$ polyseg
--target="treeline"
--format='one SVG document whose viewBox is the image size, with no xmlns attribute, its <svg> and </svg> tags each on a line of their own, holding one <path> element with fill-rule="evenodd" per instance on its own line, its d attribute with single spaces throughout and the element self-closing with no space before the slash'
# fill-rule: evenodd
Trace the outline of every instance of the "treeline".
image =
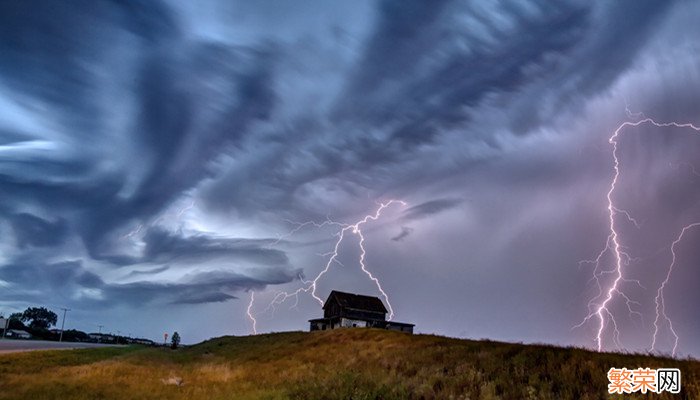
<svg viewBox="0 0 700 400">
<path fill-rule="evenodd" d="M 30 307 L 21 313 L 13 313 L 7 319 L 9 322 L 7 332 L 4 331 L 4 324 L 0 322 L 0 337 L 47 340 L 54 341 L 58 341 L 61 337 L 61 329 L 49 329 L 57 324 L 58 318 L 57 314 L 50 310 L 44 307 Z M 157 344 L 150 339 L 140 338 L 133 338 L 129 336 L 116 335 L 109 333 L 88 333 L 74 329 L 67 329 L 63 331 L 62 340 L 68 342 L 90 342 L 112 344 L 135 344 L 148 345 L 152 346 Z M 172 338 L 171 348 L 177 348 L 180 342 L 179 334 L 175 332 Z M 5 318 L 0 312 L 0 319 Z"/>
<path fill-rule="evenodd" d="M 30 307 L 21 313 L 14 313 L 9 316 L 8 332 L 3 331 L 4 326 L 0 326 L 0 337 L 13 337 L 12 331 L 24 331 L 31 335 L 31 338 L 36 339 L 58 341 L 61 336 L 61 329 L 49 329 L 56 325 L 58 318 L 57 314 L 50 310 L 44 307 Z M 63 331 L 62 341 L 71 342 L 95 342 L 117 344 L 122 344 L 139 343 L 148 344 L 153 343 L 148 339 L 133 339 L 128 337 L 117 335 L 94 333 L 89 334 L 80 330 L 72 329 L 67 329 Z M 0 318 L 4 318 L 1 313 Z"/>
<path fill-rule="evenodd" d="M 14 313 L 9 316 L 8 330 L 24 331 L 30 334 L 34 337 L 49 340 L 53 340 L 55 335 L 48 329 L 57 322 L 57 314 L 43 307 L 30 307 L 21 313 Z M 81 337 L 89 337 L 85 332 L 74 331 L 71 336 L 76 338 Z M 55 340 L 58 340 L 58 336 L 56 336 Z"/>
<path fill-rule="evenodd" d="M 7 329 L 8 332 L 4 332 L 4 324 L 0 322 L 0 338 L 4 337 L 25 339 L 58 340 L 61 338 L 61 329 L 49 329 L 53 326 L 55 326 L 58 320 L 56 313 L 44 307 L 28 307 L 24 312 L 11 314 L 7 319 L 9 322 Z M 88 333 L 74 329 L 67 329 L 63 331 L 63 342 L 87 342 L 117 344 L 128 344 L 157 345 L 151 339 L 133 338 L 129 336 L 115 335 L 108 333 Z M 180 336 L 176 331 L 173 335 L 171 346 L 176 349 L 180 343 Z M 29 337 L 20 335 L 23 332 L 29 333 Z M 5 318 L 0 312 L 0 319 Z"/>
</svg>

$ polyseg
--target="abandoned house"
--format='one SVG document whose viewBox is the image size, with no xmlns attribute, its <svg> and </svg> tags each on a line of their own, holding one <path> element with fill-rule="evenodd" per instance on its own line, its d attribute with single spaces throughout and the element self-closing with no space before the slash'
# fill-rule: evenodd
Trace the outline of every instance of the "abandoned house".
<svg viewBox="0 0 700 400">
<path fill-rule="evenodd" d="M 324 317 L 310 320 L 310 331 L 333 329 L 345 327 L 371 327 L 413 333 L 414 324 L 403 323 L 386 320 L 386 316 L 387 310 L 381 300 L 377 297 L 341 292 L 333 290 L 323 305 Z"/>
</svg>

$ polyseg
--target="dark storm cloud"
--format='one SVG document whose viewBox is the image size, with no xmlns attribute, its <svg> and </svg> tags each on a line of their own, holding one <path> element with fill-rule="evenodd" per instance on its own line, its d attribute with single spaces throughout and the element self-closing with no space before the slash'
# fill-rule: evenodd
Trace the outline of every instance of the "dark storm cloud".
<svg viewBox="0 0 700 400">
<path fill-rule="evenodd" d="M 75 284 L 80 285 L 86 284 L 88 286 L 101 285 L 103 280 L 89 272 L 85 271 L 79 261 L 71 261 L 41 265 L 32 260 L 26 260 L 3 266 L 0 270 L 1 279 L 13 283 L 32 289 L 47 288 L 60 288 L 62 289 Z"/>
<path fill-rule="evenodd" d="M 113 255 L 103 254 L 100 258 L 117 265 L 126 266 L 141 263 L 154 263 L 161 264 L 174 262 L 194 264 L 211 260 L 222 260 L 233 263 L 245 263 L 268 266 L 289 266 L 289 260 L 285 252 L 281 250 L 270 248 L 269 245 L 275 241 L 270 239 L 220 238 L 213 238 L 203 234 L 185 236 L 180 232 L 169 232 L 157 227 L 147 229 L 143 239 L 144 248 L 141 256 L 134 256 L 118 254 Z M 149 270 L 142 273 L 151 273 Z"/>
<path fill-rule="evenodd" d="M 512 91 L 533 79 L 523 66 L 528 64 L 541 66 L 543 75 L 556 72 L 554 65 L 544 66 L 546 54 L 568 54 L 585 39 L 586 28 L 591 26 L 591 9 L 573 3 L 543 4 L 531 3 L 526 6 L 535 8 L 534 17 L 525 17 L 515 5 L 507 3 L 495 10 L 504 18 L 512 20 L 514 27 L 501 27 L 475 6 L 464 11 L 457 3 L 441 2 L 437 4 L 417 2 L 386 1 L 382 3 L 378 28 L 362 61 L 357 67 L 357 76 L 349 87 L 349 101 L 343 104 L 343 114 L 358 115 L 376 122 L 401 120 L 390 136 L 406 145 L 416 145 L 433 139 L 445 125 L 465 120 L 464 106 L 476 106 L 488 93 Z M 457 30 L 454 25 L 460 22 L 454 14 L 475 17 L 471 22 L 473 30 Z M 527 31 L 527 35 L 519 35 L 520 31 Z"/>
<path fill-rule="evenodd" d="M 408 236 L 413 232 L 413 228 L 407 227 L 401 227 L 401 229 L 400 233 L 395 236 L 391 238 L 391 240 L 396 241 L 401 241 Z"/>
<path fill-rule="evenodd" d="M 137 270 L 131 271 L 128 275 L 128 277 L 132 277 L 142 275 L 140 276 L 147 275 L 153 275 L 166 271 L 170 269 L 170 266 L 166 265 L 163 266 L 154 268 L 146 270 Z"/>
<path fill-rule="evenodd" d="M 198 235 L 190 237 L 185 237 L 157 229 L 151 229 L 144 238 L 146 246 L 144 257 L 144 261 L 155 262 L 165 262 L 177 259 L 183 259 L 189 261 L 223 257 L 233 260 L 245 261 L 257 264 L 282 266 L 288 264 L 289 260 L 284 251 L 264 247 L 270 244 L 270 240 L 248 239 L 227 239 L 211 238 L 204 235 Z"/>
<path fill-rule="evenodd" d="M 237 298 L 229 293 L 244 290 L 262 290 L 268 285 L 277 285 L 290 282 L 298 277 L 299 271 L 291 271 L 277 268 L 257 272 L 255 277 L 225 271 L 203 272 L 188 276 L 181 282 L 172 283 L 152 282 L 136 282 L 124 284 L 113 284 L 105 285 L 102 289 L 110 303 L 124 303 L 132 305 L 137 305 L 147 303 L 185 303 L 189 304 L 226 301 L 224 300 Z"/>
<path fill-rule="evenodd" d="M 596 5 L 580 3 L 503 3 L 488 9 L 456 2 L 379 2 L 377 21 L 361 53 L 342 80 L 342 95 L 330 105 L 332 118 L 323 118 L 313 104 L 302 115 L 285 115 L 286 104 L 279 76 L 287 65 L 294 65 L 305 51 L 288 45 L 263 42 L 247 47 L 186 39 L 177 16 L 166 4 L 155 1 L 140 3 L 96 3 L 66 2 L 59 6 L 17 2 L 3 3 L 0 18 L 1 81 L 9 93 L 21 93 L 48 108 L 46 115 L 59 127 L 57 136 L 44 138 L 82 149 L 54 159 L 38 151 L 30 168 L 21 158 L 5 160 L 0 182 L 7 214 L 19 204 L 30 203 L 61 215 L 71 214 L 70 227 L 81 236 L 91 257 L 123 265 L 146 260 L 163 263 L 175 259 L 201 260 L 225 255 L 260 263 L 287 264 L 285 254 L 236 242 L 194 237 L 186 239 L 153 229 L 145 238 L 146 250 L 143 258 L 119 251 L 112 232 L 136 221 L 147 223 L 186 192 L 210 179 L 199 194 L 212 210 L 249 213 L 272 212 L 313 217 L 317 212 L 294 196 L 311 195 L 320 188 L 353 196 L 383 191 L 382 185 L 409 192 L 412 184 L 445 171 L 428 167 L 408 178 L 402 163 L 419 160 L 424 143 L 450 148 L 437 139 L 443 130 L 468 120 L 465 107 L 475 107 L 489 95 L 506 93 L 529 98 L 542 88 L 531 82 L 556 80 L 562 84 L 547 86 L 558 105 L 567 88 L 594 93 L 627 67 L 652 24 L 670 2 L 643 2 Z M 73 231 L 36 222 L 21 226 L 14 222 L 19 244 L 59 244 Z M 123 117 L 129 129 L 119 132 L 109 131 L 112 112 Z M 272 131 L 252 134 L 253 123 L 278 118 Z M 3 130 L 3 142 L 20 137 L 32 138 L 40 132 Z M 514 114 L 533 118 L 539 112 L 513 100 Z M 439 202 L 409 211 L 407 220 L 429 214 Z M 469 132 L 462 140 L 492 143 L 488 133 Z M 95 168 L 104 158 L 117 160 L 115 169 Z M 599 26 L 616 27 L 616 35 L 601 34 Z M 43 232 L 29 240 L 28 228 Z M 326 54 L 318 53 L 311 63 L 320 63 Z M 230 150 L 229 158 L 220 159 L 223 150 Z"/>
<path fill-rule="evenodd" d="M 118 43 L 136 39 L 138 46 L 130 46 L 129 92 L 104 93 L 143 111 L 131 115 L 132 147 L 114 149 L 124 157 L 138 159 L 133 169 L 116 170 L 108 175 L 79 179 L 57 187 L 34 176 L 19 180 L 11 175 L 0 178 L 0 187 L 8 189 L 10 203 L 51 197 L 56 204 L 82 210 L 75 226 L 95 259 L 110 254 L 112 245 L 104 235 L 133 219 L 147 220 L 211 174 L 217 156 L 229 145 L 256 160 L 234 165 L 205 194 L 206 204 L 252 212 L 307 206 L 294 203 L 291 194 L 308 184 L 329 178 L 368 184 L 365 173 L 381 166 L 386 176 L 373 178 L 377 182 L 403 180 L 383 166 L 399 165 L 442 131 L 468 119 L 464 108 L 477 106 L 487 95 L 525 90 L 532 81 L 556 79 L 567 87 L 593 92 L 624 70 L 652 23 L 670 2 L 649 2 L 604 6 L 566 2 L 554 5 L 535 2 L 523 4 L 507 3 L 488 9 L 447 1 L 431 3 L 387 1 L 380 3 L 377 22 L 364 51 L 346 79 L 341 98 L 334 105 L 335 122 L 350 134 L 325 139 L 320 133 L 327 128 L 312 115 L 292 118 L 297 121 L 262 142 L 255 140 L 244 146 L 252 122 L 272 117 L 278 99 L 272 86 L 280 60 L 294 61 L 295 51 L 264 43 L 256 48 L 236 48 L 225 44 L 186 41 L 171 10 L 157 1 L 140 4 L 96 4 L 86 8 L 70 2 L 66 7 L 35 7 L 40 11 L 31 13 L 30 3 L 5 4 L 6 33 L 0 43 L 9 55 L 0 64 L 6 84 L 53 105 L 54 117 L 73 133 L 73 141 L 104 130 L 104 111 L 98 110 L 89 91 L 100 87 L 103 78 L 95 73 L 122 55 L 117 45 L 111 53 L 100 44 L 104 39 Z M 99 156 L 88 153 L 81 158 L 45 161 L 43 165 L 84 172 Z M 517 103 L 515 114 L 534 118 L 539 112 Z M 601 35 L 598 26 L 616 26 L 617 35 Z M 59 35 L 49 35 L 52 26 L 66 26 Z M 468 29 L 458 29 L 461 18 L 466 18 Z M 489 136 L 476 134 L 475 141 Z M 609 21 L 632 21 L 619 25 Z M 616 18 L 630 8 L 625 18 Z M 568 96 L 563 90 L 554 97 Z M 65 93 L 75 94 L 65 101 Z M 129 197 L 117 195 L 126 190 Z"/>
<path fill-rule="evenodd" d="M 444 198 L 428 201 L 406 209 L 403 214 L 402 219 L 407 221 L 421 219 L 451 209 L 455 208 L 461 204 L 464 200 L 449 198 Z"/>
<path fill-rule="evenodd" d="M 67 225 L 65 219 L 59 219 L 54 222 L 48 221 L 31 214 L 25 213 L 10 215 L 9 220 L 20 248 L 24 247 L 28 245 L 40 247 L 45 247 L 59 245 L 64 241 L 67 233 Z"/>
<path fill-rule="evenodd" d="M 57 107 L 61 117 L 74 123 L 86 123 L 94 127 L 89 118 L 85 118 L 84 112 L 96 112 L 86 80 L 92 73 L 91 69 L 105 53 L 102 43 L 117 39 L 115 27 L 127 30 L 155 44 L 166 38 L 170 38 L 178 34 L 171 12 L 158 1 L 142 1 L 129 3 L 109 2 L 67 1 L 56 4 L 47 4 L 40 1 L 23 1 L 19 2 L 3 2 L 0 11 L 0 44 L 3 54 L 0 66 L 3 76 L 2 82 L 26 94 L 30 94 L 50 103 L 52 107 Z M 81 129 L 73 134 L 88 137 L 88 132 Z"/>
<path fill-rule="evenodd" d="M 206 186 L 203 196 L 214 210 L 237 210 L 244 213 L 279 210 L 316 215 L 299 197 L 318 189 L 344 192 L 356 197 L 357 187 L 369 193 L 382 193 L 387 190 L 409 192 L 421 183 L 456 171 L 455 166 L 447 170 L 423 154 L 430 145 L 437 154 L 451 155 L 455 139 L 461 146 L 486 144 L 498 153 L 501 145 L 493 137 L 493 131 L 506 128 L 519 135 L 535 129 L 561 111 L 579 106 L 582 100 L 604 89 L 627 69 L 657 21 L 671 4 L 650 1 L 607 5 L 578 2 L 549 3 L 541 2 L 504 2 L 489 8 L 457 2 L 386 2 L 380 3 L 377 22 L 361 54 L 346 76 L 339 96 L 331 105 L 330 118 L 318 117 L 313 104 L 309 104 L 308 115 L 303 114 L 279 126 L 279 130 L 256 142 L 255 153 L 243 151 L 228 171 Z M 486 102 L 507 111 L 497 126 L 469 129 L 473 110 Z M 297 53 L 281 52 L 285 64 L 295 59 Z M 616 22 L 629 7 L 635 10 L 626 14 L 622 26 Z M 447 137 L 447 131 L 457 128 L 464 133 Z M 470 158 L 456 153 L 462 165 Z M 408 169 L 412 162 L 421 167 L 414 171 Z"/>
<path fill-rule="evenodd" d="M 558 87 L 593 94 L 625 70 L 655 21 L 671 3 L 650 1 L 599 6 L 581 3 L 504 3 L 489 9 L 447 1 L 426 3 L 387 1 L 380 3 L 377 22 L 364 51 L 346 79 L 340 100 L 334 105 L 335 123 L 347 128 L 348 136 L 324 139 L 320 133 L 327 127 L 307 115 L 292 120 L 309 121 L 292 125 L 265 145 L 254 140 L 256 162 L 233 167 L 207 194 L 209 204 L 225 202 L 245 210 L 289 208 L 292 193 L 308 183 L 331 177 L 367 183 L 357 168 L 397 165 L 444 130 L 468 119 L 464 108 L 477 106 L 487 95 L 527 90 L 532 82 L 553 79 L 562 83 Z M 8 203 L 50 198 L 59 206 L 82 210 L 75 224 L 93 257 L 99 258 L 111 251 L 104 235 L 132 219 L 147 220 L 213 172 L 209 168 L 226 145 L 241 146 L 251 122 L 272 117 L 277 98 L 272 85 L 279 59 L 296 57 L 293 51 L 266 44 L 254 49 L 185 40 L 173 12 L 163 3 L 66 3 L 66 7 L 43 7 L 22 2 L 4 4 L 0 47 L 6 55 L 0 63 L 4 81 L 11 88 L 51 104 L 53 115 L 76 139 L 93 140 L 95 132 L 104 131 L 104 111 L 97 108 L 91 91 L 99 90 L 104 78 L 96 72 L 124 54 L 101 45 L 103 41 L 137 40 L 129 49 L 128 92 L 105 93 L 142 111 L 132 114 L 133 148 L 115 148 L 122 157 L 138 159 L 136 168 L 88 178 L 81 171 L 98 161 L 97 154 L 63 160 L 47 160 L 42 164 L 80 178 L 59 187 L 36 176 L 19 179 L 11 174 L 0 176 L 0 185 L 9 194 Z M 530 103 L 513 105 L 519 118 L 535 118 L 540 112 Z M 617 30 L 615 35 L 601 33 L 600 26 Z M 378 182 L 393 180 L 390 168 Z M 553 100 L 571 95 L 562 89 Z M 128 197 L 117 195 L 131 185 Z M 460 29 L 460 18 L 466 18 L 466 29 Z M 475 134 L 480 141 L 489 135 Z"/>
<path fill-rule="evenodd" d="M 182 296 L 177 300 L 172 303 L 177 304 L 196 304 L 209 303 L 224 302 L 232 299 L 236 299 L 236 297 L 225 293 L 219 292 L 213 292 L 211 293 L 197 293 L 190 296 Z"/>
<path fill-rule="evenodd" d="M 564 107 L 576 106 L 575 97 L 592 95 L 604 88 L 629 67 L 654 25 L 673 3 L 650 1 L 625 1 L 612 4 L 573 2 L 503 2 L 488 8 L 479 3 L 386 1 L 381 3 L 378 25 L 337 109 L 343 119 L 357 119 L 388 127 L 391 133 L 383 148 L 406 150 L 434 139 L 442 130 L 468 120 L 467 108 L 477 105 L 490 95 L 510 94 L 512 104 L 501 104 L 513 107 L 512 124 L 515 133 L 525 133 Z M 545 114 L 545 102 L 532 101 L 532 96 L 543 90 L 539 98 L 556 105 Z M 537 87 L 540 81 L 548 82 L 546 88 Z M 521 94 L 528 98 L 525 102 L 517 102 Z M 389 146 L 394 141 L 400 142 L 400 147 Z"/>
<path fill-rule="evenodd" d="M 247 50 L 215 45 L 184 43 L 168 9 L 158 2 L 130 3 L 119 4 L 67 2 L 64 7 L 33 5 L 29 2 L 9 2 L 2 5 L 0 48 L 6 56 L 0 61 L 1 81 L 12 89 L 31 96 L 51 107 L 50 116 L 71 133 L 70 141 L 102 142 L 109 147 L 109 136 L 115 132 L 104 132 L 105 116 L 93 92 L 103 86 L 109 102 L 133 103 L 138 110 L 131 122 L 132 148 L 113 148 L 112 156 L 133 158 L 136 163 L 103 176 L 84 177 L 91 166 L 99 162 L 89 145 L 84 147 L 85 152 L 77 157 L 63 160 L 42 160 L 35 175 L 22 178 L 21 165 L 10 164 L 6 174 L 0 175 L 0 183 L 8 203 L 33 202 L 50 203 L 60 208 L 81 210 L 76 225 L 93 256 L 99 258 L 105 250 L 104 235 L 131 219 L 148 219 L 205 176 L 212 159 L 226 145 L 241 139 L 249 122 L 266 116 L 274 100 L 268 86 L 269 52 L 264 49 Z M 131 40 L 127 33 L 134 35 L 139 42 L 125 60 L 132 62 L 131 76 L 119 76 L 119 70 L 114 71 L 113 80 L 124 79 L 130 93 L 111 90 L 101 73 L 116 58 L 124 57 L 119 46 L 103 47 L 105 41 L 120 43 Z M 42 179 L 43 170 L 73 178 L 59 186 Z M 134 186 L 129 197 L 116 196 L 129 185 Z M 216 89 L 206 84 L 212 78 L 225 83 Z M 138 175 L 138 182 L 129 183 L 129 175 Z M 216 114 L 209 113 L 212 108 L 219 110 Z"/>
<path fill-rule="evenodd" d="M 237 298 L 228 292 L 254 289 L 259 290 L 268 285 L 274 285 L 291 282 L 300 272 L 281 269 L 268 269 L 264 271 L 257 271 L 253 277 L 221 270 L 191 274 L 178 282 L 158 282 L 140 281 L 120 284 L 108 283 L 94 273 L 85 269 L 80 261 L 70 261 L 57 263 L 43 264 L 30 260 L 22 260 L 0 267 L 0 278 L 11 285 L 4 295 L 4 300 L 22 300 L 32 302 L 56 302 L 78 303 L 88 307 L 112 306 L 122 304 L 136 306 L 148 304 L 183 303 L 189 304 L 226 301 L 224 300 Z"/>
<path fill-rule="evenodd" d="M 271 98 L 266 81 L 267 67 L 265 54 L 253 54 L 248 63 L 229 49 L 203 49 L 193 55 L 200 69 L 192 70 L 190 66 L 172 71 L 168 60 L 158 58 L 146 67 L 140 89 L 140 102 L 142 108 L 149 111 L 139 123 L 143 130 L 139 138 L 143 145 L 142 150 L 152 156 L 152 162 L 133 196 L 126 201 L 95 209 L 90 220 L 100 220 L 100 224 L 87 223 L 84 227 L 85 237 L 92 238 L 87 243 L 97 258 L 102 250 L 101 233 L 121 225 L 126 217 L 147 218 L 161 210 L 174 199 L 206 176 L 207 166 L 220 151 L 223 146 L 237 142 L 246 133 L 246 125 L 254 120 L 265 116 L 271 104 Z M 178 83 L 191 74 L 226 80 L 230 89 L 239 98 L 231 98 L 228 92 L 211 91 L 204 86 L 205 82 L 194 80 L 191 87 L 180 88 Z M 219 115 L 207 115 L 209 107 L 223 109 Z M 201 99 L 192 95 L 201 90 Z M 207 63 L 202 62 L 211 56 L 213 61 Z"/>
<path fill-rule="evenodd" d="M 27 203 L 58 215 L 73 214 L 71 223 L 94 258 L 125 266 L 146 261 L 156 263 L 173 261 L 197 266 L 215 259 L 228 265 L 244 262 L 289 269 L 291 274 L 257 278 L 233 274 L 210 281 L 193 278 L 197 284 L 149 282 L 105 284 L 100 277 L 75 263 L 12 263 L 2 267 L 2 276 L 12 286 L 3 299 L 41 300 L 41 296 L 21 288 L 43 288 L 86 304 L 140 304 L 151 301 L 194 304 L 236 298 L 221 290 L 235 291 L 288 282 L 299 273 L 291 268 L 285 254 L 252 241 L 184 237 L 152 228 L 144 239 L 147 248 L 143 257 L 115 250 L 111 232 L 134 220 L 147 221 L 207 175 L 214 158 L 228 145 L 243 139 L 249 122 L 267 117 L 274 100 L 268 84 L 272 53 L 265 48 L 246 49 L 207 43 L 186 44 L 169 9 L 159 2 L 123 3 L 66 2 L 61 6 L 17 2 L 1 4 L 0 19 L 1 82 L 6 89 L 32 97 L 51 111 L 44 114 L 69 135 L 47 136 L 48 140 L 71 143 L 82 150 L 67 157 L 46 158 L 46 154 L 36 151 L 32 165 L 17 157 L 0 160 L 0 191 L 4 192 L 2 210 L 8 217 L 19 246 L 55 246 L 64 242 L 69 233 L 66 220 L 59 216 L 44 220 L 26 213 L 11 213 L 15 206 Z M 98 99 L 107 98 L 107 108 L 131 103 L 138 111 L 125 117 L 129 122 L 128 147 L 113 141 L 115 133 L 104 129 L 111 110 L 100 107 Z M 2 143 L 15 144 L 41 132 L 7 131 Z M 104 173 L 91 173 L 104 157 L 128 162 Z M 147 271 L 151 274 L 166 271 L 167 266 Z M 0 95 L 11 95 L 0 84 Z M 109 66 L 116 64 L 129 66 L 126 70 Z M 122 90 L 114 89 L 113 82 L 121 82 Z M 208 84 L 213 79 L 221 82 L 217 87 Z"/>
</svg>

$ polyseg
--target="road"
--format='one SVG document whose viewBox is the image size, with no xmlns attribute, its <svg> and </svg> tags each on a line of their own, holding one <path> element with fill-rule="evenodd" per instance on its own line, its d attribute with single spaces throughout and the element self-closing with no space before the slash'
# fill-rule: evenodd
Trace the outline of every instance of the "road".
<svg viewBox="0 0 700 400">
<path fill-rule="evenodd" d="M 122 345 L 116 345 L 92 343 L 83 343 L 63 342 L 47 341 L 25 340 L 0 339 L 0 354 L 16 352 L 40 350 L 74 349 L 104 347 L 117 347 Z"/>
</svg>

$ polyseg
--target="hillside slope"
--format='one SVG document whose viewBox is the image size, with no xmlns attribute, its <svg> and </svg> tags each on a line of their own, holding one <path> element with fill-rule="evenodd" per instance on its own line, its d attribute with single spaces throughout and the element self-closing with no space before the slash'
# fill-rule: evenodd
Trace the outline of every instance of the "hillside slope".
<svg viewBox="0 0 700 400">
<path fill-rule="evenodd" d="M 346 329 L 311 333 L 296 332 L 240 337 L 222 337 L 180 350 L 138 348 L 55 351 L 0 355 L 0 399 L 124 399 L 128 398 L 159 399 L 452 399 L 589 399 L 608 398 L 606 373 L 610 367 L 678 367 L 683 372 L 682 394 L 651 395 L 655 398 L 700 399 L 700 361 L 676 360 L 638 355 L 602 354 L 576 349 L 463 340 L 425 335 L 411 335 L 372 329 Z M 642 394 L 619 396 L 619 398 L 642 398 Z"/>
</svg>

